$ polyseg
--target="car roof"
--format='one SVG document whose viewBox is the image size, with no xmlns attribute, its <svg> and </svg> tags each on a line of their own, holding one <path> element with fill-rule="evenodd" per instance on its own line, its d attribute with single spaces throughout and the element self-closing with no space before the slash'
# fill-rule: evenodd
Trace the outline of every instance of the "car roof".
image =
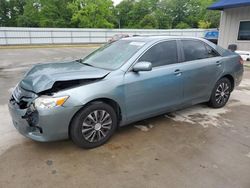
<svg viewBox="0 0 250 188">
<path fill-rule="evenodd" d="M 201 38 L 196 37 L 184 36 L 162 36 L 156 35 L 158 36 L 151 36 L 153 35 L 147 36 L 143 35 L 141 36 L 129 37 L 121 39 L 122 40 L 136 41 L 143 42 L 147 42 L 145 43 L 149 42 L 160 41 L 166 39 L 166 40 L 169 39 L 193 39 L 204 40 Z"/>
<path fill-rule="evenodd" d="M 148 44 L 156 43 L 162 41 L 162 40 L 177 39 L 186 39 L 197 40 L 201 41 L 205 43 L 216 50 L 219 54 L 223 56 L 227 56 L 228 54 L 232 54 L 232 52 L 228 50 L 226 50 L 209 41 L 205 39 L 200 37 L 184 36 L 165 36 L 167 35 L 159 36 L 154 36 L 150 35 L 146 36 L 140 35 L 142 36 L 131 37 L 119 39 L 121 40 L 125 40 L 133 42 L 142 42 Z"/>
</svg>

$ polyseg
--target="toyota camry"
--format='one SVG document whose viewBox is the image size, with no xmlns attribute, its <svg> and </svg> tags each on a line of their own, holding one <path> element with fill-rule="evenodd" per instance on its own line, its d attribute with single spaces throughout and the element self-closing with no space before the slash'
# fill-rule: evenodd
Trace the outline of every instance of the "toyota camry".
<svg viewBox="0 0 250 188">
<path fill-rule="evenodd" d="M 70 138 L 77 145 L 84 148 L 93 148 L 104 144 L 114 133 L 117 128 L 134 122 L 200 103 L 205 103 L 214 108 L 220 108 L 226 105 L 232 91 L 241 81 L 243 73 L 243 60 L 235 53 L 224 49 L 204 39 L 190 37 L 146 36 L 124 38 L 112 43 L 106 44 L 84 58 L 68 62 L 64 62 L 44 64 L 38 64 L 29 70 L 15 88 L 9 100 L 9 109 L 15 128 L 23 135 L 31 139 L 43 142 L 59 140 Z"/>
</svg>

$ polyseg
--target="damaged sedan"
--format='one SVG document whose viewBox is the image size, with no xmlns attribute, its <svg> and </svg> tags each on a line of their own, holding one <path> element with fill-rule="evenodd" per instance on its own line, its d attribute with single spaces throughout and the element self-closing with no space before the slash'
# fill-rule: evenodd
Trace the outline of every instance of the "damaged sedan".
<svg viewBox="0 0 250 188">
<path fill-rule="evenodd" d="M 60 140 L 69 138 L 77 145 L 84 148 L 93 148 L 101 145 L 108 141 L 117 128 L 134 122 L 190 106 L 195 104 L 207 102 L 208 105 L 214 108 L 219 108 L 225 106 L 232 91 L 241 81 L 243 73 L 243 61 L 236 53 L 223 49 L 206 40 L 192 37 L 177 37 L 157 36 L 139 37 L 126 38 L 103 46 L 84 58 L 70 62 L 40 64 L 35 66 L 25 74 L 23 78 L 16 86 L 9 100 L 9 109 L 14 126 L 23 135 L 34 140 L 43 142 Z"/>
</svg>

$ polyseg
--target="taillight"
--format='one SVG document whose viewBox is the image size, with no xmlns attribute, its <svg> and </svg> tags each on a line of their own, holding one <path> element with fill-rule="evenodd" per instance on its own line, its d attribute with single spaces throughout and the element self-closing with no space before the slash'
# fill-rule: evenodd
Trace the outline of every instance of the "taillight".
<svg viewBox="0 0 250 188">
<path fill-rule="evenodd" d="M 244 60 L 240 57 L 239 63 L 243 65 L 244 64 Z"/>
</svg>

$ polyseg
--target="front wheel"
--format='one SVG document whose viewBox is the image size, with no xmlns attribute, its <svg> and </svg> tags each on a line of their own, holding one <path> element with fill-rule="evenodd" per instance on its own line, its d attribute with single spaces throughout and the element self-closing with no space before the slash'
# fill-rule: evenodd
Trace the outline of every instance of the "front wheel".
<svg viewBox="0 0 250 188">
<path fill-rule="evenodd" d="M 210 106 L 214 108 L 220 108 L 226 105 L 226 104 L 229 99 L 232 89 L 232 85 L 229 79 L 225 78 L 222 78 L 216 83 L 211 95 L 209 103 L 209 107 Z"/>
<path fill-rule="evenodd" d="M 105 143 L 113 134 L 117 126 L 117 117 L 116 113 L 113 108 L 109 105 L 105 103 L 101 102 L 96 102 L 89 105 L 76 114 L 76 115 L 73 120 L 70 127 L 70 136 L 73 142 L 80 147 L 85 148 L 93 148 L 101 145 Z"/>
</svg>

